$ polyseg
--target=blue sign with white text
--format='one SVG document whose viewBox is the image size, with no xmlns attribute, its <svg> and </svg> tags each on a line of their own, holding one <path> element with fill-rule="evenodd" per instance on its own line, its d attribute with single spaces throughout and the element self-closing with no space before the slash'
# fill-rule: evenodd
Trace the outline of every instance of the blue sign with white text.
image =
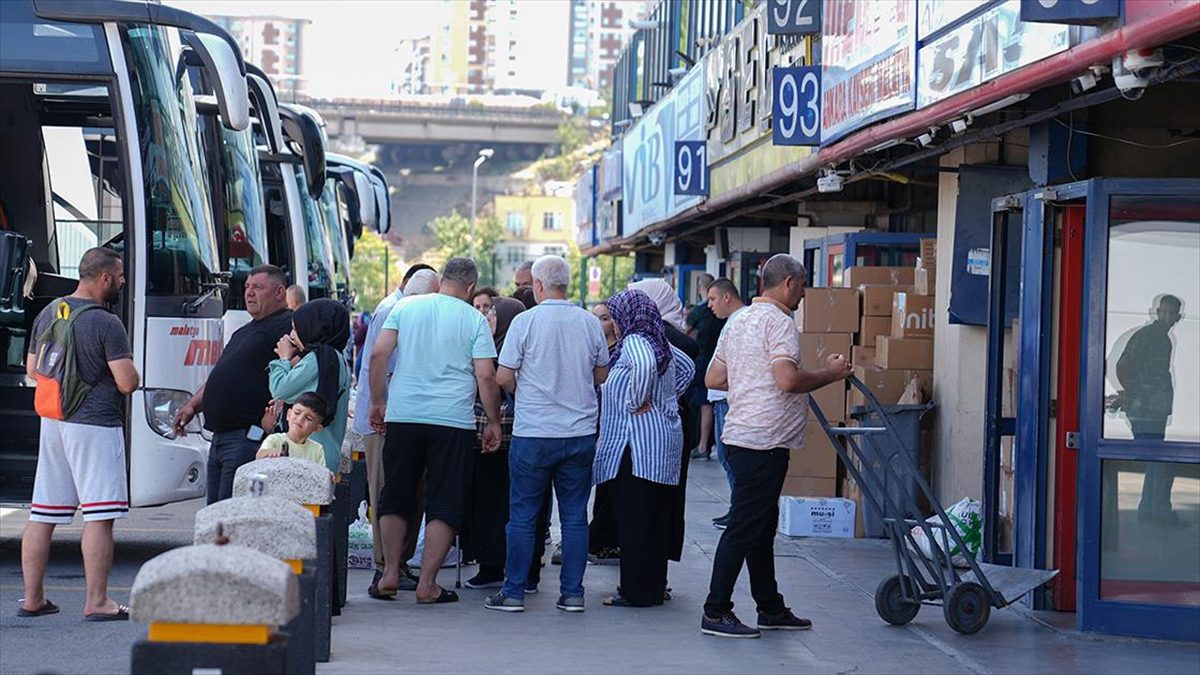
<svg viewBox="0 0 1200 675">
<path fill-rule="evenodd" d="M 816 146 L 820 144 L 821 128 L 821 66 L 803 66 L 799 67 L 774 67 L 773 72 L 773 109 L 772 114 L 773 144 L 783 146 Z"/>
<path fill-rule="evenodd" d="M 1119 17 L 1121 10 L 1121 0 L 1021 0 L 1020 9 L 1020 20 L 1028 22 L 1048 22 L 1064 24 L 1094 24 Z"/>
<path fill-rule="evenodd" d="M 697 141 L 676 141 L 674 155 L 674 195 L 709 195 L 709 182 L 707 156 L 707 142 L 703 140 Z"/>
<path fill-rule="evenodd" d="M 795 34 L 821 34 L 821 8 L 822 0 L 769 0 L 767 10 L 767 35 Z"/>
</svg>

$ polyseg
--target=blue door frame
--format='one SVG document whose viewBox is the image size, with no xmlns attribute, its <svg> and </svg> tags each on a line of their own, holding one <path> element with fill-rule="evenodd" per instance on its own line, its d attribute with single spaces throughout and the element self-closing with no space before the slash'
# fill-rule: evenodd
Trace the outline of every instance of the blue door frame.
<svg viewBox="0 0 1200 675">
<path fill-rule="evenodd" d="M 1100 598 L 1101 568 L 1102 461 L 1107 460 L 1145 460 L 1200 463 L 1200 443 L 1109 439 L 1103 437 L 1106 354 L 1107 276 L 1108 272 L 1110 196 L 1119 195 L 1142 196 L 1200 196 L 1200 180 L 1096 179 L 1055 189 L 1058 200 L 1086 199 L 1086 222 L 1084 276 L 1086 304 L 1082 340 L 1080 446 L 1078 484 L 1078 625 L 1083 630 L 1125 635 L 1181 640 L 1200 641 L 1200 608 L 1106 601 Z"/>
</svg>

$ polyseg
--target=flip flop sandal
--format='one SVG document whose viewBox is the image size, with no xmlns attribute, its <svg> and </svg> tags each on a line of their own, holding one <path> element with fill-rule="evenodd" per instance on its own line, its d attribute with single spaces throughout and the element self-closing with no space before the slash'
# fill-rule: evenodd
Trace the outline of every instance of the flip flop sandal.
<svg viewBox="0 0 1200 675">
<path fill-rule="evenodd" d="M 416 604 L 427 605 L 452 603 L 460 601 L 457 593 L 443 588 L 441 589 L 441 593 L 437 599 L 429 601 L 418 600 Z"/>
<path fill-rule="evenodd" d="M 374 599 L 386 601 L 393 601 L 397 594 L 396 589 L 390 589 L 390 593 L 386 592 L 380 590 L 377 584 L 371 584 L 368 589 L 368 596 Z"/>
<path fill-rule="evenodd" d="M 618 594 L 605 598 L 602 602 L 603 605 L 613 607 L 634 607 L 623 595 Z"/>
<path fill-rule="evenodd" d="M 102 613 L 86 615 L 83 620 L 90 622 L 128 621 L 130 618 L 130 608 L 123 605 L 118 605 L 118 611 L 113 614 Z"/>
<path fill-rule="evenodd" d="M 22 607 L 18 608 L 17 612 L 17 616 L 26 618 L 44 616 L 46 615 L 57 614 L 61 609 L 48 600 L 37 610 L 28 610 Z"/>
</svg>

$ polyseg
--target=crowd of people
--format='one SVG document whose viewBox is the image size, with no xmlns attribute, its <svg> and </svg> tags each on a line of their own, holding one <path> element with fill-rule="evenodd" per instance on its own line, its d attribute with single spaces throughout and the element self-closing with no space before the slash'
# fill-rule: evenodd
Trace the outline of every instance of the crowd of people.
<svg viewBox="0 0 1200 675">
<path fill-rule="evenodd" d="M 688 462 L 717 457 L 731 485 L 730 509 L 712 523 L 722 530 L 701 622 L 704 634 L 753 638 L 766 629 L 802 630 L 812 625 L 789 610 L 775 584 L 773 540 L 790 450 L 799 449 L 807 412 L 807 393 L 850 374 L 845 355 L 832 355 L 817 373 L 801 370 L 798 333 L 792 315 L 804 294 L 806 271 L 795 258 L 777 254 L 763 266 L 761 294 L 747 307 L 730 280 L 700 277 L 698 303 L 686 317 L 676 289 L 657 277 L 636 282 L 588 310 L 567 300 L 571 269 L 561 256 L 544 256 L 519 268 L 511 298 L 478 284 L 478 269 L 469 258 L 450 259 L 439 273 L 424 263 L 411 266 L 396 290 L 353 326 L 348 309 L 333 299 L 306 300 L 287 286 L 284 272 L 268 264 L 252 270 L 244 287 L 250 322 L 233 334 L 204 386 L 179 411 L 173 426 L 180 435 L 200 412 L 213 436 L 208 463 L 208 503 L 230 497 L 236 468 L 257 457 L 289 456 L 325 464 L 334 476 L 349 468 L 343 450 L 349 429 L 365 450 L 376 568 L 368 595 L 384 601 L 412 591 L 420 605 L 457 602 L 458 594 L 439 585 L 436 576 L 456 542 L 459 557 L 479 563 L 467 587 L 495 590 L 483 603 L 486 610 L 524 612 L 526 594 L 537 593 L 555 498 L 562 540 L 552 559 L 561 566 L 557 607 L 566 612 L 583 612 L 586 564 L 620 564 L 620 583 L 602 602 L 612 607 L 649 607 L 670 601 L 669 561 L 682 559 Z M 64 494 L 64 476 L 86 469 L 72 453 L 69 432 L 48 435 L 45 421 L 34 500 L 50 504 L 96 500 L 124 503 L 115 474 L 96 494 Z M 114 335 L 82 349 L 80 358 L 110 366 L 87 371 L 117 403 L 131 388 L 127 349 L 98 315 L 80 326 Z M 34 510 L 25 535 L 26 615 L 50 612 L 39 582 L 45 568 L 44 553 L 55 516 Z M 120 287 L 119 260 L 89 251 L 77 301 L 99 303 Z M 733 613 L 732 592 L 743 565 L 748 568 L 758 627 L 745 626 Z M 106 567 L 88 566 L 90 613 L 127 617 L 127 610 L 109 600 L 99 575 Z M 125 511 L 88 515 L 84 519 L 108 522 L 107 557 L 111 565 L 111 521 Z M 347 358 L 349 343 L 357 347 L 359 358 Z M 408 568 L 416 554 L 420 570 Z"/>
</svg>

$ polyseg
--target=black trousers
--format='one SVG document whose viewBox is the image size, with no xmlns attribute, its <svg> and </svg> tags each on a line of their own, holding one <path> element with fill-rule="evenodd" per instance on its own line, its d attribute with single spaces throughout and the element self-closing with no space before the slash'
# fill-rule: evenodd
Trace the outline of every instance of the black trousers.
<svg viewBox="0 0 1200 675">
<path fill-rule="evenodd" d="M 611 498 L 616 519 L 618 539 L 621 550 L 620 567 L 620 594 L 634 606 L 651 606 L 663 604 L 671 545 L 672 523 L 674 514 L 673 503 L 677 491 L 676 487 L 642 479 L 633 475 L 631 455 L 627 448 L 616 478 L 612 481 Z"/>
<path fill-rule="evenodd" d="M 508 449 L 486 454 L 476 452 L 475 467 L 469 503 L 467 527 L 463 537 L 463 547 L 468 560 L 474 558 L 479 564 L 480 572 L 503 577 L 507 554 L 506 539 L 506 527 L 509 517 L 509 482 Z M 536 585 L 540 579 L 540 566 L 545 550 L 544 535 L 535 541 L 535 559 L 528 579 Z M 538 532 L 548 530 L 548 509 L 544 507 L 539 517 Z"/>
<path fill-rule="evenodd" d="M 705 614 L 710 617 L 719 617 L 733 609 L 732 594 L 743 564 L 748 568 L 752 595 L 760 613 L 776 614 L 785 608 L 775 577 L 774 542 L 779 516 L 778 502 L 787 471 L 789 456 L 788 449 L 757 450 L 727 445 L 727 457 L 734 479 L 729 522 L 719 541 L 715 554 L 709 594 L 704 605 Z"/>
</svg>

